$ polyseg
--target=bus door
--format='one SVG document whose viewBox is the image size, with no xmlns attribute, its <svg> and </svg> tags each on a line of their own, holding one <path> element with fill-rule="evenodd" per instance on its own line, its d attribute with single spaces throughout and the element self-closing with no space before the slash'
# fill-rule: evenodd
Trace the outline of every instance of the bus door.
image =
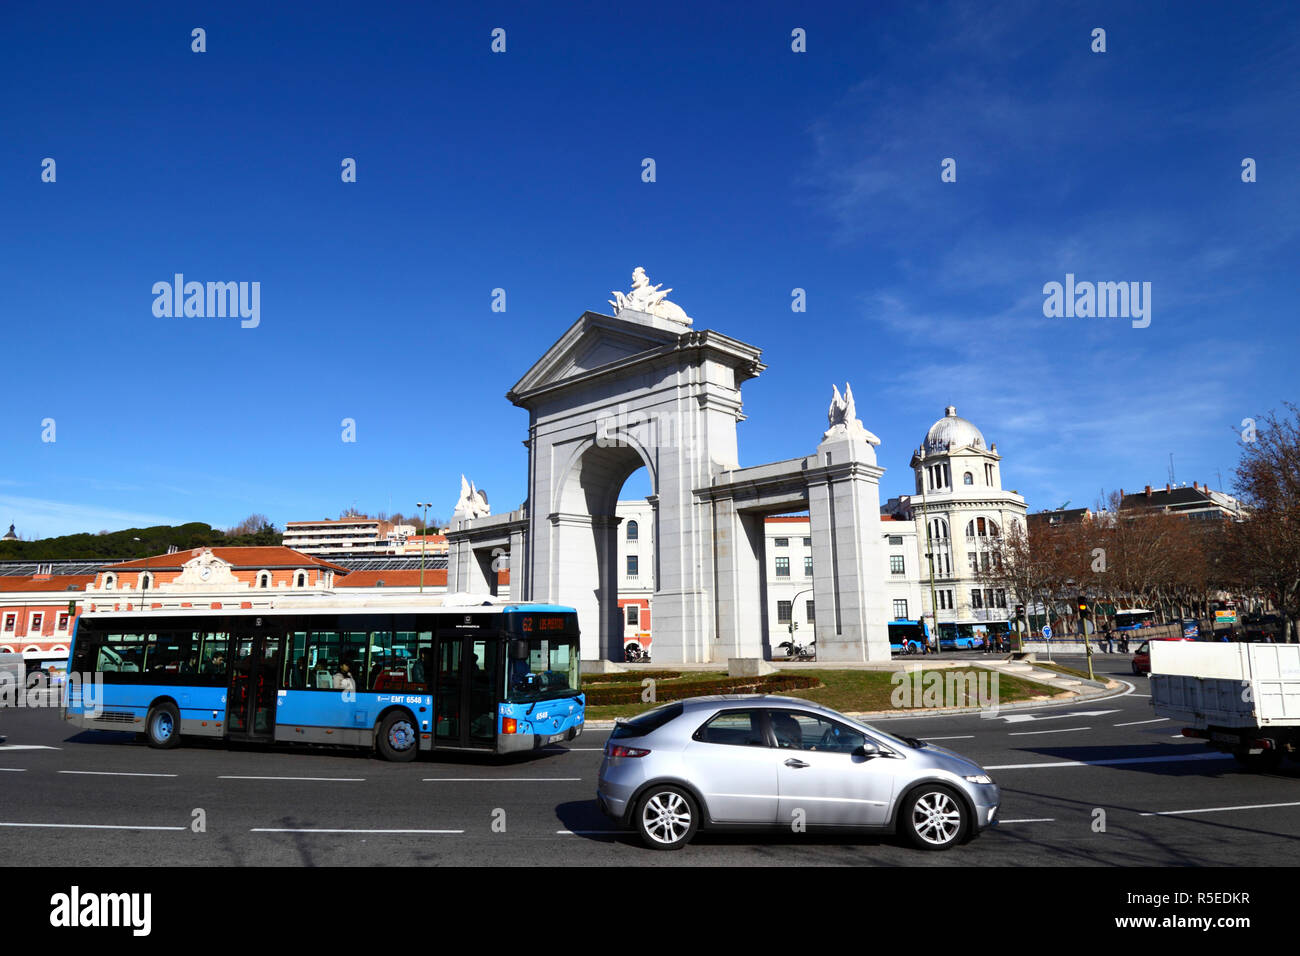
<svg viewBox="0 0 1300 956">
<path fill-rule="evenodd" d="M 435 722 L 434 746 L 495 749 L 501 680 L 499 658 L 502 643 L 497 632 L 484 630 L 471 636 L 454 629 L 440 629 L 435 636 L 435 655 L 436 675 L 433 689 Z"/>
<path fill-rule="evenodd" d="M 227 701 L 227 733 L 232 738 L 248 740 L 271 741 L 274 734 L 279 683 L 283 658 L 283 635 L 263 630 L 236 636 L 232 635 L 230 646 L 230 682 Z"/>
</svg>

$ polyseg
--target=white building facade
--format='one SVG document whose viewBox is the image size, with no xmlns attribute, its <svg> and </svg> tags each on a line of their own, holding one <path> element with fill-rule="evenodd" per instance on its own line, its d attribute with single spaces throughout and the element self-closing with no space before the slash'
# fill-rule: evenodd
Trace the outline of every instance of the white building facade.
<svg viewBox="0 0 1300 956">
<path fill-rule="evenodd" d="M 929 430 L 911 460 L 915 481 L 915 494 L 900 498 L 895 515 L 913 518 L 921 582 L 921 607 L 932 626 L 936 621 L 942 634 L 955 632 L 959 628 L 1006 622 L 1014 615 L 1004 588 L 990 587 L 982 576 L 997 560 L 1001 537 L 1017 526 L 1024 532 L 1027 512 L 1024 497 L 1002 488 L 1001 459 L 995 443 L 989 446 L 976 425 L 958 415 L 951 404 Z"/>
</svg>

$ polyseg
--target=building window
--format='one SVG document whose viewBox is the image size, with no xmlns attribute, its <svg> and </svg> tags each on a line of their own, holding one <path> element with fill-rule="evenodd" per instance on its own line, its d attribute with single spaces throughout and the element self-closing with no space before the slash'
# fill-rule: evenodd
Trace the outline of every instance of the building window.
<svg viewBox="0 0 1300 956">
<path fill-rule="evenodd" d="M 1005 589 L 999 589 L 995 592 L 996 600 L 996 607 L 1004 609 L 1007 607 L 1006 596 Z"/>
<path fill-rule="evenodd" d="M 805 577 L 811 577 L 813 573 L 813 558 L 810 556 L 805 556 L 804 561 L 804 573 Z"/>
<path fill-rule="evenodd" d="M 261 571 L 258 575 L 258 588 L 268 588 L 270 584 L 271 576 L 268 571 Z"/>
<path fill-rule="evenodd" d="M 57 624 L 57 629 L 60 631 L 66 631 L 69 623 L 69 616 L 67 612 L 62 612 L 58 615 Z"/>
<path fill-rule="evenodd" d="M 637 578 L 639 575 L 639 559 L 638 555 L 627 555 L 626 560 L 626 576 L 629 578 Z"/>
<path fill-rule="evenodd" d="M 774 539 L 774 543 L 775 547 L 782 548 L 788 547 L 789 539 L 785 537 L 779 537 Z"/>
<path fill-rule="evenodd" d="M 297 573 L 295 580 L 295 586 L 302 588 L 307 586 L 307 577 L 306 573 L 301 571 Z"/>
<path fill-rule="evenodd" d="M 109 590 L 116 588 L 116 574 L 109 574 L 105 574 L 103 581 L 103 585 L 104 589 Z"/>
<path fill-rule="evenodd" d="M 985 469 L 986 483 L 991 487 L 994 483 L 993 476 L 994 468 L 993 464 L 987 462 L 984 467 Z"/>
<path fill-rule="evenodd" d="M 888 544 L 891 546 L 899 546 L 903 545 L 903 536 L 899 535 L 890 535 L 888 538 Z"/>
<path fill-rule="evenodd" d="M 805 537 L 801 540 L 803 541 L 803 546 L 807 548 L 812 548 L 812 537 Z"/>
<path fill-rule="evenodd" d="M 639 540 L 639 529 L 638 522 L 634 520 L 630 520 L 627 524 L 626 540 L 630 542 Z"/>
<path fill-rule="evenodd" d="M 907 599 L 894 599 L 893 604 L 894 618 L 897 620 L 904 620 L 908 619 Z"/>
<path fill-rule="evenodd" d="M 790 577 L 790 561 L 788 557 L 777 557 L 775 561 L 776 577 Z"/>
<path fill-rule="evenodd" d="M 973 485 L 973 476 L 971 472 L 965 472 L 963 479 L 964 485 L 970 486 Z"/>
<path fill-rule="evenodd" d="M 939 605 L 941 609 L 951 610 L 953 607 L 953 595 L 951 590 L 938 590 Z"/>
<path fill-rule="evenodd" d="M 977 609 L 982 609 L 984 605 L 982 593 L 979 589 L 972 589 L 971 594 L 971 607 Z"/>
<path fill-rule="evenodd" d="M 810 625 L 815 623 L 815 600 L 806 600 L 806 620 Z"/>
<path fill-rule="evenodd" d="M 636 627 L 639 625 L 639 606 L 634 604 L 626 605 L 626 622 L 629 627 Z"/>
<path fill-rule="evenodd" d="M 39 634 L 41 630 L 43 622 L 43 613 L 33 613 L 30 619 L 29 633 L 34 632 Z"/>
<path fill-rule="evenodd" d="M 905 563 L 903 555 L 890 555 L 890 568 L 891 574 L 900 575 L 905 574 Z"/>
<path fill-rule="evenodd" d="M 936 518 L 930 523 L 931 537 L 937 540 L 946 540 L 949 536 L 949 530 L 947 520 L 940 518 Z"/>
<path fill-rule="evenodd" d="M 16 614 L 6 614 L 4 621 L 4 632 L 9 633 L 13 632 L 15 629 Z"/>
<path fill-rule="evenodd" d="M 777 601 L 778 623 L 789 624 L 792 619 L 792 601 Z"/>
</svg>

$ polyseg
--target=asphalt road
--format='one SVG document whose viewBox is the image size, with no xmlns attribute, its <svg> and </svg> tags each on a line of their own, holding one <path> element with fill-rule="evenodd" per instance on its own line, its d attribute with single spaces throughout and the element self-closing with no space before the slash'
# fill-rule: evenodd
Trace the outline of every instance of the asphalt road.
<svg viewBox="0 0 1300 956">
<path fill-rule="evenodd" d="M 1153 718 L 1145 678 L 1131 678 L 1126 657 L 1098 658 L 1098 671 L 1127 679 L 1126 687 L 1107 699 L 1000 715 L 912 716 L 877 721 L 889 731 L 923 737 L 977 760 L 988 769 L 1003 790 L 1001 823 L 974 841 L 943 854 L 914 851 L 893 838 L 842 832 L 701 833 L 689 847 L 674 853 L 652 852 L 600 815 L 593 798 L 605 732 L 589 731 L 567 748 L 557 747 L 529 759 L 427 758 L 402 766 L 346 751 L 278 749 L 199 744 L 170 751 L 153 751 L 126 733 L 69 732 L 54 710 L 0 710 L 0 823 L 0 865 L 9 866 L 547 864 L 580 865 L 1087 865 L 1200 866 L 1289 864 L 1300 845 L 1300 764 L 1284 764 L 1280 772 L 1257 775 L 1181 736 L 1173 722 Z M 201 811 L 204 832 L 191 828 Z"/>
</svg>

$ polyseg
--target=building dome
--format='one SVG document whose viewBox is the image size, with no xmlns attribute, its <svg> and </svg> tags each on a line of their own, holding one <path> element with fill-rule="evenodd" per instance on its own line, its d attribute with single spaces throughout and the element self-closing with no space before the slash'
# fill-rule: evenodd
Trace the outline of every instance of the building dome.
<svg viewBox="0 0 1300 956">
<path fill-rule="evenodd" d="M 957 416 L 955 406 L 950 405 L 945 408 L 945 416 L 934 423 L 927 433 L 924 444 L 925 450 L 929 452 L 946 451 L 950 448 L 973 446 L 981 449 L 985 447 L 984 437 L 978 428 L 971 422 L 961 417 Z"/>
</svg>

